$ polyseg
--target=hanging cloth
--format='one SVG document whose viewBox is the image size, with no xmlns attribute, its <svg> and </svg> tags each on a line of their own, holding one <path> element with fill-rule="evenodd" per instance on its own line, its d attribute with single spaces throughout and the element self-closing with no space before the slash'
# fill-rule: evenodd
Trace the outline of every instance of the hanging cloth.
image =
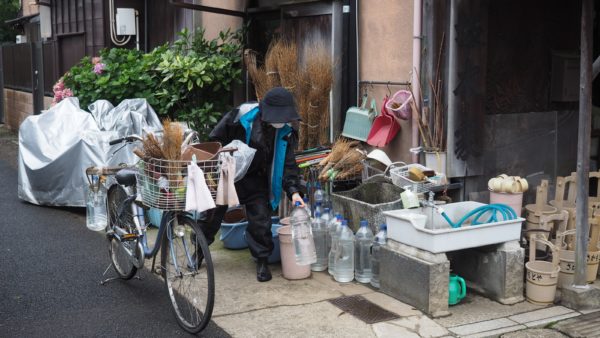
<svg viewBox="0 0 600 338">
<path fill-rule="evenodd" d="M 282 188 L 282 184 L 285 161 L 287 146 L 288 145 L 287 136 L 292 132 L 292 128 L 287 124 L 280 128 L 277 129 L 275 137 L 273 161 L 271 168 L 271 180 L 270 201 L 272 209 L 274 210 L 278 207 L 281 196 Z"/>
<path fill-rule="evenodd" d="M 234 157 L 228 154 L 224 154 L 222 160 L 220 176 L 217 190 L 216 201 L 216 205 L 225 205 L 232 207 L 239 205 L 239 202 L 237 194 L 234 183 L 234 180 L 236 172 L 236 161 Z"/>
<path fill-rule="evenodd" d="M 246 144 L 249 144 L 251 136 L 252 128 L 253 123 L 255 119 L 259 112 L 259 108 L 257 107 L 250 111 L 240 117 L 240 122 L 246 132 Z"/>
<path fill-rule="evenodd" d="M 195 211 L 202 212 L 216 207 L 210 191 L 206 183 L 203 171 L 198 166 L 195 161 L 191 161 L 187 167 L 188 171 L 187 182 L 185 211 Z"/>
</svg>

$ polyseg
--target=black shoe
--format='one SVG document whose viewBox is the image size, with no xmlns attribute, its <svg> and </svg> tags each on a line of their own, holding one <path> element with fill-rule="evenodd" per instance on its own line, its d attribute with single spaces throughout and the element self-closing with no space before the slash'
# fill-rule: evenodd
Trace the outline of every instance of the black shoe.
<svg viewBox="0 0 600 338">
<path fill-rule="evenodd" d="M 272 276 L 270 270 L 268 266 L 268 262 L 267 258 L 259 258 L 257 264 L 257 280 L 260 282 L 264 282 L 268 281 L 272 279 Z"/>
</svg>

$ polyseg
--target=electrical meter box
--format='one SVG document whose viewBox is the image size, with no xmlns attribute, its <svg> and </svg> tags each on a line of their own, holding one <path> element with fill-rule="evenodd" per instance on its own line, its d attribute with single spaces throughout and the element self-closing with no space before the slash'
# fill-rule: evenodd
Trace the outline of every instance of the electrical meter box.
<svg viewBox="0 0 600 338">
<path fill-rule="evenodd" d="M 136 35 L 136 25 L 135 10 L 132 8 L 117 8 L 116 17 L 116 21 L 117 35 Z"/>
</svg>

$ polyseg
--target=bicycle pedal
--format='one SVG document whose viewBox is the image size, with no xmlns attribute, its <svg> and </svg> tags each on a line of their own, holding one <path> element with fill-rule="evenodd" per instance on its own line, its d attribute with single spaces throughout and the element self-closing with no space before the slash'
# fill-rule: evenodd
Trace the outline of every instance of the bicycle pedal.
<svg viewBox="0 0 600 338">
<path fill-rule="evenodd" d="M 138 238 L 138 234 L 128 233 L 127 234 L 123 234 L 121 237 L 122 241 L 129 241 L 134 240 Z"/>
</svg>

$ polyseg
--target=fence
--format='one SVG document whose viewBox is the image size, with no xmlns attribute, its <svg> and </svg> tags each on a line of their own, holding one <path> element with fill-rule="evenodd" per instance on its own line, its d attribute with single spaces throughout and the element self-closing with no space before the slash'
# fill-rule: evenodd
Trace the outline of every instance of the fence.
<svg viewBox="0 0 600 338">
<path fill-rule="evenodd" d="M 0 89 L 5 88 L 33 94 L 33 113 L 39 113 L 44 107 L 44 96 L 53 96 L 52 87 L 59 77 L 56 59 L 56 41 L 49 41 L 47 42 L 38 42 L 4 45 L 0 47 L 0 66 L 3 72 L 0 78 Z M 0 122 L 4 116 L 3 103 L 0 107 Z"/>
</svg>

